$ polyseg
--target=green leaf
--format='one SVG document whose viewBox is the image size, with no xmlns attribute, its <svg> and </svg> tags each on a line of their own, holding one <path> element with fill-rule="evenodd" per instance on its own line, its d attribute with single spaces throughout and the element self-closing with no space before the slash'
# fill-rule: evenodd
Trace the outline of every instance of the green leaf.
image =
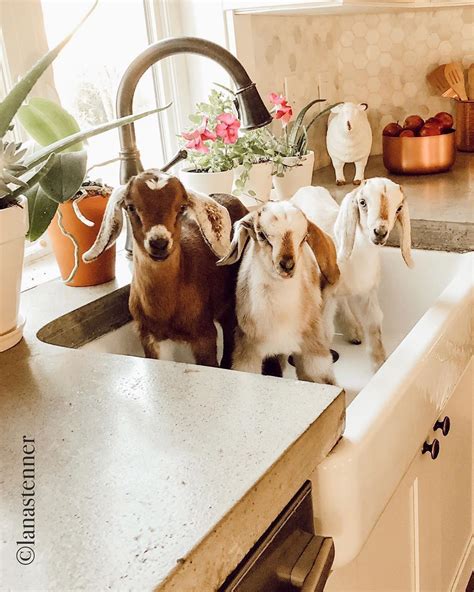
<svg viewBox="0 0 474 592">
<path fill-rule="evenodd" d="M 24 129 L 36 142 L 42 146 L 47 146 L 80 131 L 80 127 L 74 117 L 59 105 L 53 101 L 47 99 L 37 98 L 31 98 L 27 105 L 23 105 L 19 110 L 17 114 L 19 120 Z M 83 144 L 80 142 L 68 148 L 67 151 L 77 151 L 83 149 Z"/>
<path fill-rule="evenodd" d="M 51 153 L 61 152 L 78 142 L 105 132 L 118 127 L 132 123 L 147 116 L 160 112 L 168 108 L 171 104 L 170 102 L 167 106 L 154 109 L 135 115 L 131 115 L 108 122 L 87 130 L 79 132 L 62 140 L 56 142 L 39 150 L 24 160 L 23 164 L 30 170 L 33 167 L 47 159 Z"/>
<path fill-rule="evenodd" d="M 28 178 L 22 179 L 25 181 L 29 188 L 33 188 L 51 169 L 57 158 L 57 155 L 53 153 L 49 157 L 46 162 L 41 168 Z M 21 186 L 11 193 L 11 197 L 19 197 L 20 195 L 25 193 L 25 191 Z"/>
<path fill-rule="evenodd" d="M 31 241 L 36 240 L 42 236 L 47 229 L 50 223 L 53 218 L 58 207 L 58 203 L 51 200 L 38 184 L 31 189 L 26 191 L 25 194 L 28 200 L 29 224 L 29 229 L 26 237 Z"/>
<path fill-rule="evenodd" d="M 11 90 L 0 104 L 0 139 L 4 136 L 21 105 L 45 70 L 46 70 L 84 22 L 94 10 L 99 0 L 95 0 L 91 8 L 81 20 L 71 33 L 64 38 L 58 45 L 44 55 Z"/>
<path fill-rule="evenodd" d="M 81 186 L 86 174 L 87 166 L 87 154 L 85 150 L 80 152 L 64 153 L 58 154 L 55 162 L 49 172 L 40 180 L 40 186 L 50 199 L 58 203 L 63 203 L 75 195 Z"/>
<path fill-rule="evenodd" d="M 308 111 L 311 107 L 317 103 L 321 102 L 325 102 L 326 99 L 316 99 L 311 101 L 306 105 L 302 108 L 293 124 L 289 135 L 288 142 L 291 147 L 296 143 L 296 138 L 299 132 L 305 116 Z"/>
</svg>

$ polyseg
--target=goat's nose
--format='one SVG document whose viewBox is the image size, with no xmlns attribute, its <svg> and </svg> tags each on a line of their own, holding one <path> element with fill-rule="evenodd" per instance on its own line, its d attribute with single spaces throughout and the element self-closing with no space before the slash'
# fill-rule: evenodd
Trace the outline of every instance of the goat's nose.
<svg viewBox="0 0 474 592">
<path fill-rule="evenodd" d="M 388 232 L 388 230 L 384 227 L 374 228 L 374 233 L 378 239 L 379 238 L 382 239 L 386 237 Z"/>
<path fill-rule="evenodd" d="M 150 248 L 157 251 L 161 251 L 167 248 L 169 244 L 169 240 L 166 238 L 159 238 L 155 239 L 149 239 L 149 244 Z"/>
<path fill-rule="evenodd" d="M 294 267 L 295 263 L 294 264 L 294 259 L 291 257 L 284 257 L 280 260 L 279 265 L 282 270 L 287 272 L 291 271 Z"/>
<path fill-rule="evenodd" d="M 351 132 L 352 128 L 350 121 L 347 121 L 347 128 L 349 132 L 350 130 Z"/>
</svg>

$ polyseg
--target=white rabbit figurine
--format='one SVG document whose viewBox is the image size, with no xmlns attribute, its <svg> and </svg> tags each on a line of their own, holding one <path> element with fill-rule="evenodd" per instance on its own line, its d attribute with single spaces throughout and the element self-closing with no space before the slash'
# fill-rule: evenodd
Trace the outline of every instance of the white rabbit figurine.
<svg viewBox="0 0 474 592">
<path fill-rule="evenodd" d="M 332 109 L 328 120 L 327 141 L 327 149 L 332 161 L 335 172 L 337 185 L 342 185 L 346 183 L 343 170 L 346 163 L 355 163 L 355 170 L 354 185 L 359 185 L 364 179 L 364 172 L 371 149 L 372 141 L 372 133 L 366 112 L 368 107 L 366 103 L 355 104 L 350 102 L 346 102 L 336 106 Z"/>
</svg>

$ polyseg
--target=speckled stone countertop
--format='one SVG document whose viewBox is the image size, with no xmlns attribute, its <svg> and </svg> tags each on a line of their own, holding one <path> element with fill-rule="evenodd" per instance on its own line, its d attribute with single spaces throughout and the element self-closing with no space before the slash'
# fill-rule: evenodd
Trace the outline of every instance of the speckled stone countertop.
<svg viewBox="0 0 474 592">
<path fill-rule="evenodd" d="M 455 164 L 451 170 L 445 173 L 430 175 L 390 175 L 385 168 L 381 156 L 370 157 L 365 173 L 366 178 L 380 176 L 389 178 L 403 186 L 409 203 L 412 231 L 413 248 L 466 252 L 474 249 L 474 154 L 458 152 Z M 313 176 L 313 185 L 325 186 L 339 202 L 353 187 L 351 182 L 353 177 L 351 165 L 347 165 L 345 171 L 348 185 L 336 187 L 333 167 L 326 167 L 315 172 Z M 389 244 L 398 244 L 396 235 Z"/>
<path fill-rule="evenodd" d="M 24 341 L 0 356 L 0 566 L 0 590 L 19 591 L 173 590 L 181 592 L 214 590 L 236 566 L 337 441 L 342 433 L 345 413 L 344 395 L 340 388 L 168 362 L 66 349 L 45 344 L 36 339 L 37 330 L 49 321 L 126 284 L 131 276 L 123 260 L 117 281 L 94 288 L 68 288 L 56 280 L 22 294 L 22 307 L 28 317 Z M 34 439 L 35 542 L 35 560 L 24 566 L 16 560 L 16 553 L 28 558 L 23 531 L 22 500 L 28 499 L 23 476 L 24 439 Z"/>
</svg>

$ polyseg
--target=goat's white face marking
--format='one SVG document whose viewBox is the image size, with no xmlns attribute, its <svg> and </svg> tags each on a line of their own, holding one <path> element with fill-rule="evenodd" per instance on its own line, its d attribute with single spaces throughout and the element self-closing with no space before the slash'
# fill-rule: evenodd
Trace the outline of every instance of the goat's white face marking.
<svg viewBox="0 0 474 592">
<path fill-rule="evenodd" d="M 173 240 L 172 235 L 168 229 L 162 223 L 151 227 L 149 231 L 146 233 L 144 243 L 145 248 L 151 257 L 156 260 L 165 260 L 169 255 L 173 246 Z"/>
<path fill-rule="evenodd" d="M 282 278 L 288 278 L 294 275 L 305 238 L 308 231 L 308 224 L 303 212 L 287 201 L 268 203 L 260 212 L 255 225 L 256 238 L 258 246 L 270 269 L 278 276 Z"/>
<path fill-rule="evenodd" d="M 153 179 L 148 179 L 150 180 L 145 181 L 146 185 L 152 190 L 159 190 L 163 188 L 167 185 L 169 178 L 163 176 L 163 177 L 157 180 Z"/>
<path fill-rule="evenodd" d="M 373 178 L 364 182 L 356 196 L 358 203 L 361 228 L 368 239 L 373 243 L 377 245 L 384 245 L 395 223 L 397 215 L 403 205 L 404 195 L 400 186 L 389 179 L 383 178 Z"/>
</svg>

